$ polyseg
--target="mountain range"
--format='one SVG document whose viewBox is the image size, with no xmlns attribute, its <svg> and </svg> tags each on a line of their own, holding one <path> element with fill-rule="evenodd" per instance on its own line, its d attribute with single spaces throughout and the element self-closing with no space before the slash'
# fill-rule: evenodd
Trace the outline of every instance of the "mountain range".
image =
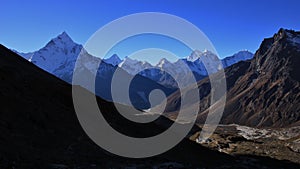
<svg viewBox="0 0 300 169">
<path fill-rule="evenodd" d="M 137 74 L 152 80 L 168 88 L 175 89 L 177 88 L 177 81 L 181 82 L 185 82 L 186 71 L 192 71 L 197 81 L 200 80 L 207 76 L 208 74 L 205 67 L 200 59 L 205 59 L 212 63 L 218 59 L 217 55 L 209 51 L 206 50 L 202 52 L 196 50 L 188 57 L 180 59 L 173 63 L 164 58 L 163 58 L 155 65 L 151 65 L 149 62 L 132 59 L 126 56 L 123 60 L 116 54 L 112 55 L 111 57 L 103 60 L 106 64 L 101 64 L 99 73 L 107 74 L 107 72 L 113 72 L 115 65 L 126 71 L 130 75 L 134 76 Z M 27 53 L 21 53 L 14 51 L 26 59 L 50 73 L 64 80 L 69 83 L 71 83 L 74 68 L 76 60 L 82 49 L 86 55 L 89 55 L 82 46 L 74 42 L 66 32 L 63 33 L 54 38 L 38 51 Z M 228 56 L 221 60 L 224 68 L 225 68 L 240 61 L 251 59 L 254 55 L 250 52 L 246 50 L 237 53 L 232 56 Z M 91 61 L 82 66 L 91 71 L 97 70 L 95 63 L 102 59 L 90 55 Z M 216 72 L 219 70 L 213 66 L 211 68 L 212 72 Z M 176 73 L 176 77 L 172 77 L 168 72 Z M 105 98 L 111 98 L 106 95 L 101 96 Z M 189 70 L 184 66 L 182 64 L 188 65 Z"/>
<path fill-rule="evenodd" d="M 282 127 L 288 125 L 298 125 L 300 117 L 299 112 L 299 68 L 296 66 L 299 62 L 299 32 L 292 31 L 284 29 L 280 29 L 273 37 L 264 39 L 260 47 L 254 55 L 248 51 L 241 51 L 229 57 L 222 59 L 222 63 L 225 69 L 227 84 L 227 104 L 222 122 L 227 124 L 236 123 L 251 126 L 272 126 Z M 124 74 L 124 78 L 129 78 L 135 76 L 130 95 L 135 107 L 141 109 L 147 109 L 151 107 L 148 101 L 149 93 L 155 88 L 163 90 L 169 98 L 166 110 L 170 117 L 180 106 L 180 93 L 177 89 L 176 79 L 184 81 L 186 70 L 180 64 L 185 63 L 194 74 L 198 82 L 201 98 L 201 111 L 197 122 L 203 123 L 208 111 L 210 94 L 210 83 L 207 77 L 207 72 L 201 60 L 204 58 L 212 63 L 219 58 L 210 51 L 194 51 L 190 56 L 180 59 L 173 63 L 163 58 L 154 66 L 147 62 L 135 60 L 128 57 L 122 60 L 115 54 L 109 58 L 103 60 L 98 70 L 95 67 L 100 58 L 89 55 L 82 46 L 77 44 L 64 32 L 57 37 L 53 39 L 44 47 L 36 52 L 28 53 L 19 53 L 27 60 L 67 82 L 71 84 L 72 74 L 76 60 L 81 51 L 88 59 L 83 64 L 81 70 L 89 71 L 92 74 L 97 74 L 96 85 L 101 84 L 94 92 L 99 96 L 107 100 L 112 100 L 110 92 L 111 82 L 112 77 L 117 67 L 121 68 Z M 214 73 L 218 74 L 218 68 L 211 68 Z M 167 72 L 170 71 L 178 76 L 172 77 Z"/>
<path fill-rule="evenodd" d="M 82 59 L 79 66 L 78 64 L 78 70 L 83 73 L 83 72 L 96 77 L 95 92 L 90 89 L 88 84 L 82 86 L 101 97 L 107 100 L 112 100 L 111 89 L 111 82 L 113 75 L 117 68 L 117 67 L 107 63 L 101 61 L 100 57 L 95 57 L 86 52 L 82 45 L 77 44 L 68 36 L 66 32 L 64 32 L 49 42 L 44 47 L 39 50 L 35 52 L 29 53 L 18 53 L 30 62 L 36 65 L 46 71 L 67 82 L 71 84 L 76 61 L 79 55 L 82 55 L 83 61 Z M 163 91 L 168 95 L 172 93 L 174 89 L 165 87 L 149 79 L 139 75 L 134 77 L 134 81 L 130 87 L 130 93 L 132 104 L 137 108 L 142 109 L 146 109 L 150 107 L 150 104 L 147 98 L 150 92 L 154 88 L 159 89 Z M 125 71 L 121 69 L 120 70 L 123 74 L 122 78 L 131 78 L 132 76 Z M 101 63 L 100 65 L 97 69 L 97 63 Z M 110 60 L 113 62 L 114 56 Z"/>
</svg>

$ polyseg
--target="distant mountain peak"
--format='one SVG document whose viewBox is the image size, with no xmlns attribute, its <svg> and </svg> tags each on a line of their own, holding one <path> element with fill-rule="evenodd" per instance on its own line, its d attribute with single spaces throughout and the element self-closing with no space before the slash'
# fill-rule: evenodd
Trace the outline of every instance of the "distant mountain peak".
<svg viewBox="0 0 300 169">
<path fill-rule="evenodd" d="M 206 49 L 202 52 L 199 50 L 194 50 L 191 54 L 191 55 L 187 57 L 187 60 L 193 62 L 199 59 L 204 56 L 209 57 L 213 57 L 214 59 L 218 58 L 217 55 L 210 51 Z"/>
<path fill-rule="evenodd" d="M 171 62 L 166 59 L 167 58 L 163 58 L 158 62 L 161 63 L 169 63 Z"/>
<path fill-rule="evenodd" d="M 106 59 L 104 59 L 104 63 L 105 62 L 114 66 L 115 66 L 121 63 L 122 61 L 117 54 L 113 54 L 112 56 Z"/>
<path fill-rule="evenodd" d="M 56 37 L 51 39 L 44 47 L 37 51 L 32 54 L 28 59 L 31 62 L 37 65 L 43 69 L 54 74 L 58 77 L 62 77 L 65 72 L 73 70 L 72 66 L 74 65 L 77 58 L 80 52 L 83 48 L 82 45 L 80 45 L 74 42 L 66 32 L 63 32 L 57 36 Z M 71 77 L 70 79 L 69 77 L 66 81 L 70 82 Z"/>
<path fill-rule="evenodd" d="M 120 59 L 118 55 L 116 54 L 114 54 L 109 58 Z"/>
<path fill-rule="evenodd" d="M 64 31 L 65 32 L 61 32 L 63 33 L 59 34 L 57 38 L 65 41 L 73 42 L 74 43 L 73 39 Z"/>
<path fill-rule="evenodd" d="M 123 61 L 118 64 L 119 67 L 123 67 L 125 64 L 126 66 L 136 64 L 138 61 L 127 56 L 126 56 Z"/>
<path fill-rule="evenodd" d="M 59 39 L 68 40 L 73 41 L 69 35 L 64 31 L 56 37 Z"/>
<path fill-rule="evenodd" d="M 201 51 L 193 51 L 190 56 L 187 57 L 188 62 L 189 61 L 193 61 L 192 62 L 198 59 L 199 57 L 202 53 Z"/>
<path fill-rule="evenodd" d="M 253 55 L 253 53 L 246 49 L 245 49 L 243 50 L 242 50 L 234 54 L 235 55 L 244 54 L 248 54 Z"/>
<path fill-rule="evenodd" d="M 60 47 L 69 46 L 75 46 L 76 44 L 66 32 L 65 31 L 63 32 L 56 37 L 52 39 L 48 42 L 46 46 L 50 47 L 51 46 L 56 46 Z"/>
<path fill-rule="evenodd" d="M 253 58 L 254 54 L 248 50 L 247 49 L 243 49 L 245 50 L 242 50 L 236 53 L 231 56 L 226 57 L 223 59 L 222 60 L 223 67 L 227 67 L 234 64 L 239 62 L 242 61 L 248 60 Z"/>
<path fill-rule="evenodd" d="M 168 60 L 166 58 L 162 58 L 158 63 L 156 66 L 160 68 L 162 68 L 166 66 L 167 65 L 171 65 L 172 63 Z"/>
</svg>

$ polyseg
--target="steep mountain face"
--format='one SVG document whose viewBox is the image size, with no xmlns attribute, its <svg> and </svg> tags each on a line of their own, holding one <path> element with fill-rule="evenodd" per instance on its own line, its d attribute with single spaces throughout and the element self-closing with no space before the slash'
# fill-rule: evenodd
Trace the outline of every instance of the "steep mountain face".
<svg viewBox="0 0 300 169">
<path fill-rule="evenodd" d="M 0 168 L 21 168 L 25 169 L 36 168 L 62 168 L 66 169 L 77 168 L 83 168 L 87 169 L 102 168 L 164 168 L 168 167 L 176 169 L 183 168 L 250 168 L 273 168 L 299 168 L 299 165 L 284 161 L 280 161 L 265 157 L 245 156 L 234 155 L 234 157 L 205 148 L 200 145 L 186 139 L 169 151 L 158 156 L 144 159 L 132 159 L 116 156 L 102 149 L 93 143 L 84 132 L 79 124 L 73 107 L 71 85 L 42 70 L 33 64 L 25 60 L 0 44 L 0 99 L 1 103 L 0 110 Z M 148 137 L 164 131 L 172 122 L 167 119 L 162 117 L 152 123 L 144 124 L 132 123 L 119 114 L 112 103 L 97 97 L 99 107 L 103 115 L 110 125 L 119 131 L 130 136 L 141 137 Z M 93 94 L 78 86 L 85 94 Z"/>
<path fill-rule="evenodd" d="M 264 127 L 285 127 L 293 125 L 300 125 L 300 78 L 299 74 L 300 54 L 300 45 L 299 40 L 300 36 L 300 32 L 290 31 L 291 30 L 280 29 L 279 32 L 272 37 L 264 40 L 252 60 L 240 62 L 225 69 L 227 84 L 227 101 L 224 114 L 223 113 L 222 123 L 233 123 L 251 126 Z M 208 78 L 202 80 L 198 82 L 201 100 L 200 105 L 201 112 L 199 112 L 198 123 L 203 123 L 206 118 L 210 101 L 210 83 Z M 167 110 L 169 112 L 176 112 L 179 105 L 180 94 L 176 91 L 170 98 Z"/>
<path fill-rule="evenodd" d="M 34 53 L 29 59 L 29 61 L 37 65 L 46 71 L 52 73 L 56 76 L 61 78 L 67 76 L 63 73 L 67 73 L 72 72 L 76 60 L 82 48 L 82 46 L 75 43 L 72 40 L 65 32 L 64 32 L 46 44 L 46 46 Z M 70 78 L 66 79 L 63 80 L 70 82 Z M 59 70 L 64 69 L 64 72 Z"/>
<path fill-rule="evenodd" d="M 82 45 L 77 44 L 70 38 L 66 32 L 64 32 L 55 38 L 54 38 L 49 42 L 44 47 L 39 50 L 35 52 L 27 53 L 17 53 L 27 60 L 28 60 L 41 68 L 46 71 L 68 82 L 69 83 L 71 83 L 72 79 L 72 74 L 75 64 L 77 58 L 79 54 L 82 49 Z"/>
</svg>

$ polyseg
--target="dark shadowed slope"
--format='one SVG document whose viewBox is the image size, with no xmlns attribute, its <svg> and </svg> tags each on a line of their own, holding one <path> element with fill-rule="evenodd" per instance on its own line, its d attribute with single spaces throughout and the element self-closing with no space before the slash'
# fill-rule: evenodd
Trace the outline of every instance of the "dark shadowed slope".
<svg viewBox="0 0 300 169">
<path fill-rule="evenodd" d="M 208 153 L 224 162 L 224 160 L 231 159 L 227 156 L 209 150 L 186 140 L 171 152 L 158 157 L 138 160 L 118 157 L 111 154 L 103 150 L 94 144 L 86 135 L 81 128 L 73 108 L 71 92 L 71 86 L 63 81 L 49 74 L 0 45 L 0 97 L 1 104 L 0 109 L 0 164 L 3 168 L 15 166 L 17 168 L 53 168 L 57 165 L 65 166 L 69 168 L 77 167 L 92 168 L 91 165 L 95 163 L 98 168 L 124 167 L 133 165 L 149 166 L 154 166 L 166 162 L 173 161 L 182 163 L 188 166 L 195 165 L 212 166 L 216 165 L 214 161 L 208 159 L 203 155 Z M 143 126 L 137 127 L 115 114 L 116 111 L 112 103 L 99 99 L 98 102 L 108 121 L 109 119 L 114 128 L 121 129 L 121 132 L 140 137 L 152 135 L 164 130 L 153 123 Z M 171 123 L 168 119 L 159 119 L 166 123 Z M 82 91 L 91 94 L 83 89 Z M 191 155 L 186 152 L 193 152 Z M 203 160 L 207 161 L 205 164 Z"/>
</svg>

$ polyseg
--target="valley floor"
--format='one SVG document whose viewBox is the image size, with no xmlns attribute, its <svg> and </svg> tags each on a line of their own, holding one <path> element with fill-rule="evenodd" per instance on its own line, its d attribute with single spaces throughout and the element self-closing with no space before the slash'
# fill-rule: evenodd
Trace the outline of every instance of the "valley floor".
<svg viewBox="0 0 300 169">
<path fill-rule="evenodd" d="M 251 155 L 257 156 L 268 157 L 279 160 L 285 160 L 300 164 L 300 126 L 288 128 L 268 129 L 267 128 L 263 129 L 253 128 L 234 124 L 230 125 L 220 125 L 215 132 L 209 139 L 205 140 L 198 140 L 199 131 L 189 138 L 208 148 L 232 155 Z"/>
</svg>

